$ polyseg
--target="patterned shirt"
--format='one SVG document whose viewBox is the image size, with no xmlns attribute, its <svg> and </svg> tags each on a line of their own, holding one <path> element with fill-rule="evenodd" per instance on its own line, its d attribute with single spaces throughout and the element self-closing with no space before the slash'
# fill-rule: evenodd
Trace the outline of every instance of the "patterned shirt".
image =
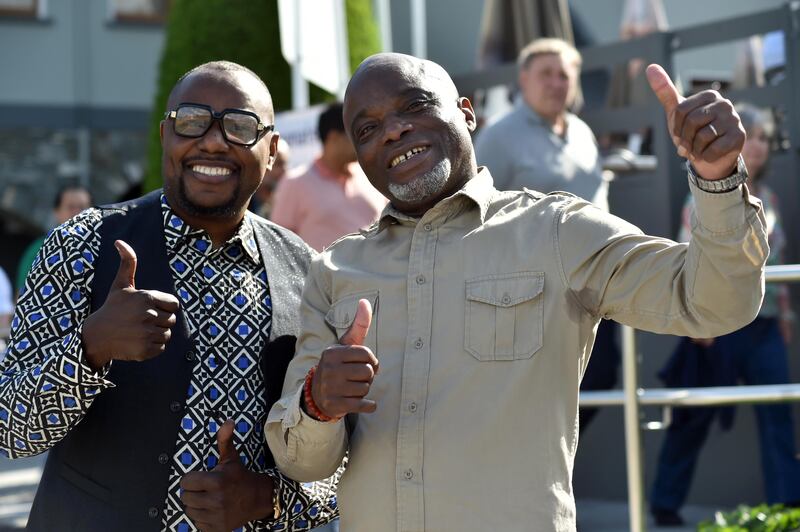
<svg viewBox="0 0 800 532">
<path fill-rule="evenodd" d="M 231 239 L 215 250 L 207 233 L 190 227 L 170 208 L 162 194 L 161 200 L 168 261 L 196 355 L 176 448 L 172 461 L 165 510 L 162 521 L 163 530 L 186 532 L 196 529 L 182 510 L 179 481 L 189 471 L 214 469 L 218 458 L 216 431 L 227 418 L 235 421 L 234 441 L 244 465 L 253 471 L 266 473 L 275 478 L 285 513 L 272 525 L 272 530 L 306 530 L 325 522 L 336 512 L 330 481 L 302 486 L 266 467 L 263 427 L 267 412 L 264 396 L 264 380 L 258 358 L 269 337 L 272 313 L 268 276 L 257 247 L 249 212 Z M 100 247 L 101 210 L 89 209 L 52 231 L 32 267 L 14 317 L 8 350 L 0 365 L 0 453 L 12 458 L 45 452 L 81 420 L 97 394 L 115 385 L 105 378 L 107 371 L 95 372 L 85 362 L 81 342 L 81 325 L 89 314 L 94 262 Z M 269 528 L 268 523 L 251 523 L 240 530 L 259 530 Z"/>
</svg>

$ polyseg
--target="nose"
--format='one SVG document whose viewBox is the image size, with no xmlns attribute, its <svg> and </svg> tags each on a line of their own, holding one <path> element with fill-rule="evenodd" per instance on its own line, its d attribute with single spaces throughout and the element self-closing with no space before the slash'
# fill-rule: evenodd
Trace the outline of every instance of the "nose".
<svg viewBox="0 0 800 532">
<path fill-rule="evenodd" d="M 205 152 L 212 153 L 226 151 L 229 149 L 229 145 L 222 131 L 222 124 L 220 120 L 215 120 L 211 125 L 211 126 L 199 140 L 198 147 Z"/>
<path fill-rule="evenodd" d="M 407 133 L 413 130 L 413 125 L 407 121 L 400 118 L 393 118 L 391 119 L 387 119 L 384 128 L 384 143 L 390 143 L 399 140 Z"/>
</svg>

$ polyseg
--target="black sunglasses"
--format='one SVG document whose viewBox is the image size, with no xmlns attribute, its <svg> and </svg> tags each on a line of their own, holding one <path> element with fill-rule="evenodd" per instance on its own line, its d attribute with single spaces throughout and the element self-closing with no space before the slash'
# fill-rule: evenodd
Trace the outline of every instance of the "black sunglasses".
<svg viewBox="0 0 800 532">
<path fill-rule="evenodd" d="M 181 137 L 197 138 L 205 135 L 215 121 L 220 121 L 223 135 L 227 142 L 249 147 L 254 145 L 268 132 L 274 130 L 274 125 L 265 125 L 255 113 L 239 109 L 226 109 L 219 113 L 214 112 L 210 106 L 193 103 L 181 103 L 173 110 L 165 112 L 165 119 L 173 119 L 174 132 Z"/>
</svg>

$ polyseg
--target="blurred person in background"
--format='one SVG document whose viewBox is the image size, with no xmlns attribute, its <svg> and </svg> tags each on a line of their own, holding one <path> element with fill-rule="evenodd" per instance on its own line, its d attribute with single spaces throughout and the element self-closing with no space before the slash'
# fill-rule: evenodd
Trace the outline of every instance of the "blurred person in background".
<svg viewBox="0 0 800 532">
<path fill-rule="evenodd" d="M 335 103 L 328 106 L 320 115 L 318 123 L 318 135 L 322 145 L 322 153 L 311 165 L 281 180 L 275 192 L 271 220 L 295 232 L 310 246 L 319 251 L 344 235 L 358 231 L 376 220 L 386 202 L 385 198 L 372 186 L 356 161 L 356 152 L 344 129 L 341 103 Z"/>
<path fill-rule="evenodd" d="M 760 312 L 753 322 L 737 331 L 717 338 L 683 338 L 677 349 L 659 375 L 668 387 L 733 386 L 740 380 L 749 385 L 780 384 L 790 382 L 787 357 L 787 345 L 791 337 L 793 315 L 789 305 L 788 286 L 768 282 Z M 729 429 L 733 420 L 733 407 L 676 409 L 661 448 L 656 476 L 650 500 L 652 514 L 658 526 L 680 526 L 684 522 L 678 512 L 686 500 L 699 454 L 713 420 L 718 414 L 722 428 Z M 793 423 L 789 404 L 756 405 L 762 471 L 767 503 L 782 503 L 792 506 L 800 506 L 800 463 L 796 458 Z M 773 124 L 767 113 L 751 105 L 739 103 L 736 108 L 747 134 L 742 154 L 750 176 L 747 185 L 753 195 L 761 199 L 766 219 L 770 253 L 766 265 L 781 264 L 786 241 L 775 193 L 762 182 L 767 170 Z M 690 194 L 683 209 L 680 241 L 689 241 L 694 219 L 694 202 Z"/>
<path fill-rule="evenodd" d="M 80 184 L 68 184 L 59 189 L 54 199 L 53 216 L 56 228 L 92 205 L 93 200 L 90 191 Z M 45 234 L 31 243 L 25 250 L 18 263 L 16 279 L 16 287 L 17 293 L 22 291 L 28 273 L 45 239 Z"/>
<path fill-rule="evenodd" d="M 288 143 L 281 137 L 278 142 L 277 152 L 273 166 L 265 175 L 262 183 L 256 191 L 251 200 L 249 209 L 253 212 L 267 219 L 270 219 L 274 201 L 274 192 L 279 182 L 286 176 L 288 171 L 291 151 Z"/>
<path fill-rule="evenodd" d="M 570 192 L 608 211 L 607 184 L 603 181 L 596 140 L 588 125 L 570 111 L 577 93 L 581 61 L 580 53 L 566 41 L 553 38 L 542 38 L 534 41 L 521 50 L 518 59 L 520 93 L 511 112 L 485 127 L 475 139 L 477 162 L 491 169 L 498 190 L 519 190 L 526 187 L 545 193 L 556 190 Z"/>
<path fill-rule="evenodd" d="M 571 112 L 579 81 L 581 56 L 573 46 L 560 39 L 544 38 L 533 41 L 520 52 L 518 60 L 520 94 L 512 111 L 488 126 L 478 135 L 475 144 L 477 161 L 491 170 L 495 185 L 500 190 L 519 190 L 523 187 L 542 192 L 568 191 L 592 203 L 608 213 L 608 186 L 603 178 L 597 143 L 589 126 Z M 617 325 L 609 320 L 601 320 L 590 360 L 581 385 L 581 390 L 598 390 L 614 388 L 621 356 L 617 341 Z M 597 409 L 580 409 L 580 427 L 582 432 L 597 413 Z"/>
<path fill-rule="evenodd" d="M 650 97 L 650 89 L 645 76 L 646 61 L 641 58 L 634 58 L 625 63 L 618 65 L 614 68 L 607 96 L 607 106 L 611 108 L 646 105 Z M 652 33 L 666 31 L 668 27 L 665 11 L 661 0 L 625 0 L 620 27 L 620 39 L 624 41 L 643 37 Z M 652 152 L 651 144 L 652 140 L 649 127 L 639 131 L 628 133 L 616 132 L 601 136 L 600 143 L 604 149 L 624 148 L 635 154 L 646 154 Z"/>
</svg>

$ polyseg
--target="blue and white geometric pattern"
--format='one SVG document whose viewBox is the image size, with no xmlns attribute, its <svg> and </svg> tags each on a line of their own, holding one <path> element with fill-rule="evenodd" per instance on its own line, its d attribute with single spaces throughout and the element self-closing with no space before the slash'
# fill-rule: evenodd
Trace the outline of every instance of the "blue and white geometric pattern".
<svg viewBox="0 0 800 532">
<path fill-rule="evenodd" d="M 189 471 L 213 469 L 218 457 L 216 431 L 226 419 L 235 419 L 234 442 L 246 467 L 254 471 L 263 472 L 275 478 L 283 510 L 281 517 L 274 523 L 251 523 L 240 530 L 307 530 L 327 521 L 336 508 L 333 481 L 301 485 L 266 467 L 263 428 L 267 413 L 264 398 L 264 380 L 258 358 L 268 338 L 271 324 L 271 308 L 268 279 L 256 244 L 249 213 L 232 238 L 215 250 L 207 234 L 191 228 L 170 209 L 162 194 L 162 211 L 167 252 L 176 290 L 195 348 L 194 367 L 171 469 L 162 529 L 176 532 L 197 530 L 182 511 L 179 483 L 182 476 Z M 0 453 L 12 457 L 40 454 L 62 438 L 84 415 L 94 397 L 112 384 L 84 363 L 79 330 L 90 310 L 90 291 L 99 244 L 100 210 L 90 208 L 50 233 L 29 274 L 14 317 L 7 355 L 0 363 Z"/>
</svg>

